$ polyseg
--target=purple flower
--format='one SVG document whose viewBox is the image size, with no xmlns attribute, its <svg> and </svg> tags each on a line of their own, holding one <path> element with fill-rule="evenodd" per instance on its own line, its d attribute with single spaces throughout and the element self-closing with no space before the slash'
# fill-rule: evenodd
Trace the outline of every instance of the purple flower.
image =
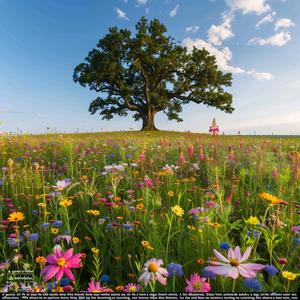
<svg viewBox="0 0 300 300">
<path fill-rule="evenodd" d="M 139 284 L 131 283 L 127 283 L 129 284 L 125 285 L 125 287 L 123 291 L 126 293 L 133 293 L 138 291 L 142 288 L 141 287 Z"/>
</svg>

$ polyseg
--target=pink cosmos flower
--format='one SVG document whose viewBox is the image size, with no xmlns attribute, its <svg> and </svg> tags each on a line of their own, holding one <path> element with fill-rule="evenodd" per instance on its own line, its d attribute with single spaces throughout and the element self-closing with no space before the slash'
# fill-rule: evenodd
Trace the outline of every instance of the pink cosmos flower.
<svg viewBox="0 0 300 300">
<path fill-rule="evenodd" d="M 236 246 L 234 250 L 230 248 L 228 250 L 228 258 L 224 257 L 221 253 L 214 249 L 213 251 L 216 257 L 221 262 L 216 262 L 214 261 L 210 262 L 211 266 L 206 267 L 205 270 L 213 272 L 214 274 L 232 278 L 235 279 L 240 275 L 245 278 L 252 278 L 256 277 L 256 273 L 264 268 L 265 266 L 261 264 L 251 263 L 243 263 L 249 258 L 251 251 L 251 247 L 248 247 L 243 255 L 241 254 L 239 246 Z"/>
<path fill-rule="evenodd" d="M 65 180 L 60 180 L 56 182 L 56 186 L 53 186 L 53 188 L 55 188 L 57 190 L 61 191 L 63 190 L 71 184 L 71 180 L 69 179 L 63 179 Z"/>
<path fill-rule="evenodd" d="M 167 285 L 167 279 L 168 273 L 166 269 L 162 267 L 163 263 L 163 259 L 160 259 L 150 258 L 144 265 L 141 276 L 139 278 L 139 282 L 144 281 L 146 287 L 150 281 L 150 280 L 154 282 L 157 280 L 163 285 Z"/>
<path fill-rule="evenodd" d="M 186 279 L 187 287 L 186 285 L 185 291 L 188 292 L 201 292 L 205 293 L 210 291 L 211 290 L 211 286 L 207 281 L 206 283 L 206 278 L 202 278 L 196 273 L 192 273 L 194 274 L 191 274 L 189 279 Z"/>
<path fill-rule="evenodd" d="M 72 283 L 75 279 L 71 269 L 76 268 L 81 268 L 81 259 L 82 253 L 80 253 L 73 255 L 73 248 L 71 248 L 65 252 L 62 252 L 60 248 L 54 248 L 53 254 L 47 255 L 47 261 L 48 265 L 41 271 L 41 275 L 44 275 L 43 281 L 46 282 L 55 276 L 57 281 L 60 281 L 64 274 Z"/>
<path fill-rule="evenodd" d="M 105 287 L 102 287 L 100 283 L 101 282 L 95 282 L 93 278 L 89 284 L 87 291 L 91 293 L 109 293 L 113 292 L 113 290 L 109 288 Z"/>
</svg>

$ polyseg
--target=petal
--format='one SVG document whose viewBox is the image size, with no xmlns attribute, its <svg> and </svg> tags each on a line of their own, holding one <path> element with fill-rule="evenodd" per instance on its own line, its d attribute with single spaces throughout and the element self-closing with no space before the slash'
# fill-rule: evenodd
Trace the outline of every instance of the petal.
<svg viewBox="0 0 300 300">
<path fill-rule="evenodd" d="M 254 271 L 248 270 L 242 267 L 243 266 L 239 266 L 237 267 L 239 271 L 239 273 L 240 273 L 242 277 L 247 278 L 255 278 L 256 276 L 256 272 Z"/>
<path fill-rule="evenodd" d="M 157 279 L 162 285 L 166 285 L 167 283 L 167 278 L 162 276 L 161 274 L 157 272 L 156 275 Z"/>
<path fill-rule="evenodd" d="M 235 257 L 233 249 L 229 248 L 228 251 L 228 258 L 230 261 L 230 259 Z"/>
<path fill-rule="evenodd" d="M 64 273 L 68 278 L 71 282 L 75 281 L 74 275 L 73 274 L 69 268 L 64 268 Z"/>
<path fill-rule="evenodd" d="M 65 258 L 65 260 L 69 260 L 73 255 L 73 248 L 68 249 L 63 255 L 63 258 Z"/>
<path fill-rule="evenodd" d="M 229 260 L 222 255 L 221 253 L 214 249 L 213 250 L 214 254 L 218 260 L 222 261 L 223 262 L 229 263 Z"/>
<path fill-rule="evenodd" d="M 241 258 L 241 254 L 240 247 L 238 246 L 236 246 L 233 252 L 234 252 L 234 256 L 239 262 Z"/>
<path fill-rule="evenodd" d="M 143 273 L 140 277 L 138 281 L 141 282 L 139 281 L 144 281 L 145 286 L 147 286 L 150 280 L 150 273 L 148 272 L 144 272 L 146 273 Z"/>
<path fill-rule="evenodd" d="M 57 258 L 61 257 L 62 256 L 62 252 L 59 248 L 55 248 L 54 250 L 54 254 L 56 257 Z"/>
<path fill-rule="evenodd" d="M 247 247 L 247 248 L 242 257 L 240 260 L 240 262 L 244 262 L 244 261 L 248 260 L 249 257 L 251 252 L 251 247 Z"/>
<path fill-rule="evenodd" d="M 80 268 L 81 266 L 80 261 L 81 263 L 81 254 L 76 254 L 67 261 L 67 267 L 70 268 Z"/>
<path fill-rule="evenodd" d="M 251 263 L 247 263 L 245 264 L 244 264 L 239 265 L 245 269 L 252 271 L 256 271 L 256 272 L 261 270 L 264 269 L 265 266 L 261 264 Z"/>
<path fill-rule="evenodd" d="M 239 275 L 239 272 L 237 267 L 232 267 L 230 271 L 228 272 L 227 277 L 230 277 L 234 279 L 237 279 Z"/>
<path fill-rule="evenodd" d="M 60 268 L 56 275 L 56 280 L 59 281 L 60 281 L 62 277 L 64 272 L 62 268 Z"/>
<path fill-rule="evenodd" d="M 51 254 L 49 254 L 46 259 L 47 259 L 47 263 L 52 264 L 56 264 L 57 258 L 55 255 Z"/>
<path fill-rule="evenodd" d="M 167 270 L 164 268 L 160 267 L 157 272 L 158 273 L 162 274 L 162 275 L 167 277 L 169 275 Z"/>
<path fill-rule="evenodd" d="M 44 281 L 45 282 L 46 282 L 56 275 L 57 271 L 58 272 L 60 268 L 59 266 L 51 266 L 48 270 L 46 274 L 43 279 Z"/>
<path fill-rule="evenodd" d="M 42 275 L 48 272 L 49 269 L 53 267 L 52 265 L 49 265 L 47 266 L 41 270 L 40 274 Z"/>
<path fill-rule="evenodd" d="M 232 266 L 230 265 L 226 265 L 222 266 L 211 266 L 205 267 L 205 270 L 213 272 L 214 274 L 219 275 L 226 276 L 231 269 L 232 269 Z"/>
</svg>

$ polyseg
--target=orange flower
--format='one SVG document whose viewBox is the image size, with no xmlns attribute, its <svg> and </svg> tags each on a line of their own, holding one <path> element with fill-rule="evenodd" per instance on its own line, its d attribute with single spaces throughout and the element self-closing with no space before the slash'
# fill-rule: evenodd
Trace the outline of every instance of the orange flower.
<svg viewBox="0 0 300 300">
<path fill-rule="evenodd" d="M 46 257 L 42 256 L 38 256 L 39 257 L 36 257 L 35 261 L 37 262 L 35 263 L 39 263 L 42 264 L 47 262 L 47 261 Z"/>
<path fill-rule="evenodd" d="M 14 211 L 16 212 L 11 212 L 13 213 L 9 214 L 8 221 L 11 222 L 18 222 L 24 220 L 25 218 L 24 214 L 22 212 Z"/>
</svg>

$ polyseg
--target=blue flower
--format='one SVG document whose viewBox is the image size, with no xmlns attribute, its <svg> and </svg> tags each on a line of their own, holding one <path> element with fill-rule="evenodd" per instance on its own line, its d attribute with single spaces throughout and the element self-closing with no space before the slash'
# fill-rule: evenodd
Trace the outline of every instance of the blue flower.
<svg viewBox="0 0 300 300">
<path fill-rule="evenodd" d="M 129 231 L 133 229 L 133 226 L 127 223 L 124 223 L 123 226 L 124 229 Z"/>
<path fill-rule="evenodd" d="M 256 279 L 252 278 L 248 278 L 244 280 L 244 283 L 246 287 L 257 292 L 259 292 L 261 290 L 261 286 L 259 281 Z"/>
<path fill-rule="evenodd" d="M 230 246 L 227 242 L 223 242 L 221 243 L 220 244 L 220 249 L 222 250 L 226 250 L 227 251 L 230 247 Z"/>
<path fill-rule="evenodd" d="M 33 210 L 32 213 L 34 215 L 38 215 L 38 211 L 37 210 Z"/>
<path fill-rule="evenodd" d="M 110 280 L 110 276 L 105 274 L 104 275 L 103 274 L 100 280 L 100 281 L 104 283 L 108 283 Z"/>
<path fill-rule="evenodd" d="M 52 224 L 56 227 L 61 227 L 63 222 L 61 220 L 57 220 Z"/>
<path fill-rule="evenodd" d="M 29 235 L 29 240 L 33 241 L 37 241 L 39 238 L 39 234 L 37 233 L 33 233 Z"/>
<path fill-rule="evenodd" d="M 125 156 L 127 159 L 132 157 L 132 154 L 126 154 L 126 156 Z"/>
<path fill-rule="evenodd" d="M 175 263 L 170 263 L 167 268 L 169 276 L 168 274 L 169 277 L 175 276 L 182 277 L 184 274 L 182 269 L 182 265 Z"/>
<path fill-rule="evenodd" d="M 69 284 L 70 284 L 70 280 L 68 278 L 64 277 L 63 277 L 60 282 L 61 287 L 62 286 L 65 286 Z"/>
<path fill-rule="evenodd" d="M 0 187 L 3 186 L 3 180 L 0 179 Z"/>
<path fill-rule="evenodd" d="M 210 271 L 205 268 L 204 269 L 201 274 L 202 277 L 213 279 L 216 279 L 216 274 L 211 271 Z"/>
<path fill-rule="evenodd" d="M 271 265 L 266 265 L 264 268 L 264 270 L 269 274 L 267 275 L 272 276 L 278 273 L 279 272 L 277 268 L 275 266 Z"/>
<path fill-rule="evenodd" d="M 41 224 L 41 227 L 44 229 L 50 226 L 50 223 L 45 223 Z"/>
<path fill-rule="evenodd" d="M 300 238 L 298 238 L 294 237 L 293 240 L 297 245 L 300 245 Z"/>
</svg>

